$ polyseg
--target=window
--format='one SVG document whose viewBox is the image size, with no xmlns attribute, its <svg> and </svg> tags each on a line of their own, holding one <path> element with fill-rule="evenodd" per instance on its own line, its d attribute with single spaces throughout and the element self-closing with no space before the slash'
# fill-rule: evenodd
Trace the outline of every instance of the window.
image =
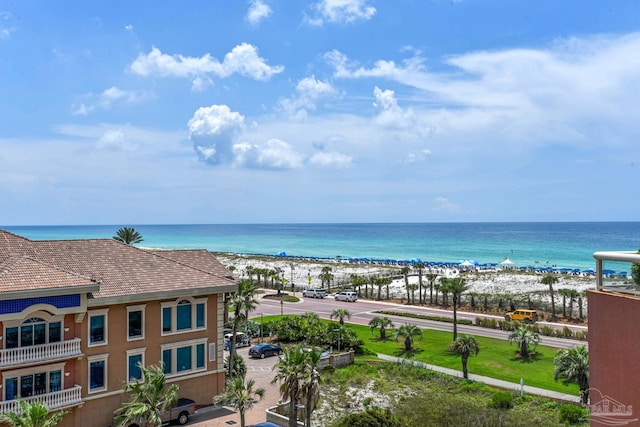
<svg viewBox="0 0 640 427">
<path fill-rule="evenodd" d="M 93 393 L 95 392 L 107 390 L 107 363 L 108 355 L 98 355 L 96 356 L 90 356 L 87 358 L 88 362 L 89 389 L 89 393 Z"/>
<path fill-rule="evenodd" d="M 6 348 L 14 348 L 31 346 L 61 341 L 61 321 L 48 322 L 42 318 L 38 317 L 34 317 L 26 320 L 18 326 L 6 327 L 5 334 L 6 339 L 5 344 Z"/>
<path fill-rule="evenodd" d="M 144 313 L 145 305 L 137 306 L 131 306 L 127 307 L 127 312 L 128 332 L 127 339 L 130 341 L 144 338 Z"/>
<path fill-rule="evenodd" d="M 162 334 L 165 335 L 176 333 L 187 332 L 206 328 L 206 299 L 199 299 L 183 298 L 176 301 L 163 303 L 162 306 Z"/>
<path fill-rule="evenodd" d="M 52 365 L 48 370 L 43 370 L 43 367 L 32 367 L 3 373 L 4 383 L 4 400 L 11 400 L 41 395 L 60 391 L 63 389 L 62 374 L 64 367 L 64 363 Z"/>
<path fill-rule="evenodd" d="M 202 339 L 186 341 L 177 343 L 173 343 L 162 346 L 162 358 L 164 365 L 164 371 L 166 375 L 174 375 L 203 370 L 207 367 L 205 365 L 206 353 L 206 338 Z"/>
<path fill-rule="evenodd" d="M 139 349 L 127 350 L 127 358 L 128 362 L 127 369 L 127 380 L 129 381 L 142 380 L 142 372 L 140 368 L 140 365 L 144 366 L 144 360 L 145 348 Z"/>
<path fill-rule="evenodd" d="M 216 359 L 215 343 L 210 343 L 209 346 L 209 360 L 210 362 L 214 362 Z"/>
<path fill-rule="evenodd" d="M 89 321 L 88 319 L 89 330 L 88 334 L 89 338 L 89 346 L 103 345 L 108 343 L 107 336 L 107 315 L 108 309 L 103 310 L 97 310 L 89 312 Z"/>
</svg>

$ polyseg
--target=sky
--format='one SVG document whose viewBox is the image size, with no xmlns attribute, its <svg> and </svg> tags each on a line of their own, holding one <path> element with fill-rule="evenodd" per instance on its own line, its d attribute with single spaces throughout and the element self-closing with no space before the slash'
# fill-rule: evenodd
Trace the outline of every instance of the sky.
<svg viewBox="0 0 640 427">
<path fill-rule="evenodd" d="M 640 2 L 633 0 L 315 0 L 63 1 L 0 0 L 0 225 L 403 222 L 578 221 L 639 221 L 640 141 Z"/>
</svg>

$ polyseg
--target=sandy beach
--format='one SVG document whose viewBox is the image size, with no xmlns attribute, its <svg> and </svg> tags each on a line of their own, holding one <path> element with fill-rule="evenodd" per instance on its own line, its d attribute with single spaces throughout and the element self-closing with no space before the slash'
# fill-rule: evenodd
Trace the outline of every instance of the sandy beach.
<svg viewBox="0 0 640 427">
<path fill-rule="evenodd" d="M 353 263 L 342 260 L 313 260 L 298 258 L 287 258 L 239 254 L 215 253 L 216 257 L 226 266 L 234 268 L 234 274 L 240 279 L 248 277 L 245 269 L 249 266 L 256 268 L 264 268 L 277 271 L 285 278 L 287 288 L 293 282 L 297 289 L 321 285 L 320 275 L 324 267 L 329 267 L 334 277 L 332 287 L 349 286 L 352 274 L 368 277 L 375 276 L 393 276 L 394 280 L 390 287 L 390 294 L 393 299 L 406 298 L 405 284 L 400 271 L 401 266 L 372 263 Z M 510 269 L 464 271 L 456 267 L 442 268 L 427 268 L 423 269 L 423 284 L 428 282 L 424 276 L 429 273 L 434 273 L 442 277 L 456 277 L 463 273 L 469 288 L 468 293 L 487 294 L 510 294 L 517 295 L 538 294 L 542 299 L 550 287 L 540 282 L 544 274 Z M 581 292 L 595 288 L 595 275 L 558 274 L 559 282 L 554 285 L 554 289 L 568 288 Z M 411 267 L 409 283 L 419 283 L 418 271 Z M 623 278 L 607 280 L 623 282 Z"/>
</svg>

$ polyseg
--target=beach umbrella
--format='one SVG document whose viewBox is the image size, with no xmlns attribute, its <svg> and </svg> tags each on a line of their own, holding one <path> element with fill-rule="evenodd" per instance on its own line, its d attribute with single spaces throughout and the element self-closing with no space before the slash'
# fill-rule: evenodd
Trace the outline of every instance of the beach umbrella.
<svg viewBox="0 0 640 427">
<path fill-rule="evenodd" d="M 276 255 L 279 256 L 286 256 L 286 252 L 282 251 L 283 252 L 280 252 Z"/>
<path fill-rule="evenodd" d="M 458 265 L 468 267 L 476 265 L 468 260 L 466 260 L 462 262 Z"/>
<path fill-rule="evenodd" d="M 500 263 L 501 265 L 506 266 L 514 265 L 514 262 L 509 259 L 510 258 L 505 258 L 505 260 Z"/>
</svg>

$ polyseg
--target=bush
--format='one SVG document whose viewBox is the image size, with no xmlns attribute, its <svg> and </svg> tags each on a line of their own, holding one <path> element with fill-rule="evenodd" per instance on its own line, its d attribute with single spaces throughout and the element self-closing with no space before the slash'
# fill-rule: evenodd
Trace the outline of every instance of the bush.
<svg viewBox="0 0 640 427">
<path fill-rule="evenodd" d="M 492 397 L 489 405 L 494 408 L 499 409 L 509 409 L 513 407 L 513 397 L 511 393 L 502 391 L 496 391 Z"/>
<path fill-rule="evenodd" d="M 574 405 L 566 404 L 562 404 L 559 409 L 559 416 L 560 422 L 567 424 L 577 424 L 584 420 L 587 414 L 585 409 Z"/>
</svg>

